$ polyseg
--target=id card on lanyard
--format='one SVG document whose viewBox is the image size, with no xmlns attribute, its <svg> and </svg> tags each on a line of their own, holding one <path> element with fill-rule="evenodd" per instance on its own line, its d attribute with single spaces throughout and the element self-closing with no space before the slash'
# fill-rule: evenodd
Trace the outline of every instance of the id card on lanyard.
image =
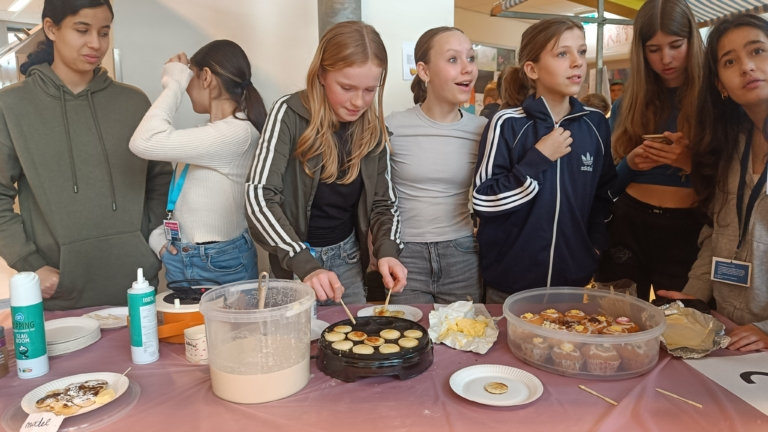
<svg viewBox="0 0 768 432">
<path fill-rule="evenodd" d="M 711 279 L 722 282 L 749 287 L 751 283 L 751 263 L 743 262 L 734 260 L 742 245 L 748 231 L 755 205 L 765 186 L 768 174 L 765 166 L 751 192 L 744 209 L 744 197 L 746 186 L 746 177 L 751 171 L 751 149 L 753 129 L 751 129 L 746 140 L 741 160 L 740 173 L 736 202 L 739 227 L 739 238 L 736 250 L 730 260 L 713 256 Z"/>
<path fill-rule="evenodd" d="M 190 165 L 186 164 L 177 179 L 176 176 L 176 170 L 178 166 L 174 168 L 173 175 L 171 182 L 168 196 L 167 207 L 168 218 L 163 222 L 166 240 L 171 241 L 181 241 L 180 224 L 176 221 L 173 220 L 173 213 L 186 179 L 186 178 Z"/>
</svg>

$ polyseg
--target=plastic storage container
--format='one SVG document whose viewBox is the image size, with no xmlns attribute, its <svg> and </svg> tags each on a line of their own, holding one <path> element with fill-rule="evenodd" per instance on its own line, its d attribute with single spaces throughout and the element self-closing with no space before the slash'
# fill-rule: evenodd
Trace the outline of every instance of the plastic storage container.
<svg viewBox="0 0 768 432">
<path fill-rule="evenodd" d="M 508 297 L 504 304 L 503 312 L 508 324 L 507 340 L 511 351 L 521 360 L 544 371 L 562 375 L 589 379 L 608 380 L 625 379 L 641 375 L 653 369 L 658 360 L 660 337 L 664 331 L 666 323 L 663 312 L 649 303 L 626 295 L 593 289 L 553 287 L 528 290 Z M 626 317 L 639 326 L 640 331 L 636 333 L 613 335 L 581 334 L 547 328 L 526 322 L 519 317 L 527 312 L 537 314 L 548 309 L 554 309 L 562 313 L 575 309 L 581 310 L 587 315 L 604 314 L 613 318 Z M 578 354 L 561 349 L 555 352 L 554 348 L 568 343 Z M 557 354 L 557 362 L 552 354 Z"/>
<path fill-rule="evenodd" d="M 258 282 L 254 281 L 230 284 L 206 292 L 201 298 L 200 311 L 205 319 L 208 353 L 213 392 L 222 399 L 237 403 L 262 403 L 284 398 L 297 392 L 305 386 L 309 378 L 311 304 L 315 302 L 315 292 L 308 286 L 298 282 L 283 280 L 271 280 L 267 289 L 264 308 L 259 310 Z"/>
</svg>

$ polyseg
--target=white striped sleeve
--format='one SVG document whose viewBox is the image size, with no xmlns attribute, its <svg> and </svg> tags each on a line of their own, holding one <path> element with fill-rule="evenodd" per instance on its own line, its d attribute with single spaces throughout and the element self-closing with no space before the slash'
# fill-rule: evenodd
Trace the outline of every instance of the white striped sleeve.
<svg viewBox="0 0 768 432">
<path fill-rule="evenodd" d="M 291 257 L 307 247 L 298 239 L 296 233 L 292 230 L 279 206 L 279 197 L 282 186 L 282 176 L 285 170 L 290 155 L 286 155 L 282 152 L 276 155 L 276 146 L 280 145 L 280 135 L 289 133 L 281 129 L 284 113 L 288 107 L 287 100 L 290 96 L 285 96 L 275 103 L 266 120 L 264 132 L 261 136 L 254 160 L 246 185 L 246 208 L 249 220 L 256 228 L 261 237 L 271 246 L 284 250 Z M 284 222 L 282 226 L 280 220 Z"/>
</svg>

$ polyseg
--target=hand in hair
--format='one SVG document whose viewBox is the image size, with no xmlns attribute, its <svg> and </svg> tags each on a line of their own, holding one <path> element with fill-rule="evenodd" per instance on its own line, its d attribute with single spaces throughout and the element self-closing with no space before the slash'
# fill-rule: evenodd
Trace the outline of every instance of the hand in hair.
<svg viewBox="0 0 768 432">
<path fill-rule="evenodd" d="M 735 327 L 728 335 L 731 339 L 727 349 L 732 350 L 737 350 L 743 352 L 755 351 L 768 349 L 768 335 L 752 324 Z"/>
<path fill-rule="evenodd" d="M 166 63 L 167 64 L 175 62 L 181 63 L 188 66 L 190 62 L 186 54 L 183 51 L 171 57 Z"/>
<path fill-rule="evenodd" d="M 556 161 L 570 152 L 571 150 L 570 146 L 573 141 L 570 131 L 565 130 L 562 128 L 558 127 L 539 141 L 535 146 L 538 150 L 552 161 Z"/>
<path fill-rule="evenodd" d="M 396 292 L 401 292 L 404 288 L 406 284 L 407 274 L 407 270 L 398 259 L 388 257 L 380 259 L 377 263 L 378 269 L 382 277 L 383 282 L 386 288 Z"/>
<path fill-rule="evenodd" d="M 313 272 L 304 278 L 303 282 L 313 288 L 317 296 L 317 300 L 324 301 L 330 298 L 337 302 L 340 301 L 344 292 L 344 288 L 337 276 L 334 272 L 323 269 Z"/>
<path fill-rule="evenodd" d="M 689 142 L 682 132 L 676 133 L 665 132 L 664 135 L 674 143 L 670 145 L 645 140 L 641 146 L 649 158 L 661 164 L 666 164 L 680 168 L 687 172 L 691 171 L 691 155 Z"/>
<path fill-rule="evenodd" d="M 42 296 L 45 300 L 51 298 L 57 289 L 60 275 L 59 270 L 49 266 L 44 266 L 35 272 L 38 276 L 40 280 L 40 284 L 42 292 Z"/>
</svg>

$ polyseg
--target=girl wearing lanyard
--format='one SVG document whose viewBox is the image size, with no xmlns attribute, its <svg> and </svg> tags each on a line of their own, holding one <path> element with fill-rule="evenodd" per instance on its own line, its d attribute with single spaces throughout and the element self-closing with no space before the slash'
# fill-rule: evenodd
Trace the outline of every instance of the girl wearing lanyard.
<svg viewBox="0 0 768 432">
<path fill-rule="evenodd" d="M 401 292 L 406 282 L 406 270 L 397 258 L 401 250 L 399 216 L 396 197 L 391 181 L 388 136 L 382 113 L 383 94 L 387 73 L 387 53 L 381 38 L 373 27 L 357 20 L 335 24 L 322 37 L 307 75 L 307 89 L 279 98 L 270 112 L 246 185 L 247 207 L 251 232 L 259 244 L 269 252 L 271 269 L 274 275 L 282 279 L 298 277 L 315 290 L 319 301 L 329 303 L 343 299 L 344 303 L 366 303 L 362 272 L 368 263 L 367 236 L 371 232 L 374 256 L 386 288 Z"/>
<path fill-rule="evenodd" d="M 266 110 L 260 95 L 251 82 L 251 66 L 246 54 L 235 42 L 219 39 L 203 47 L 188 60 L 184 52 L 172 57 L 163 69 L 163 91 L 143 119 L 130 142 L 130 149 L 142 158 L 175 162 L 177 166 L 168 197 L 168 219 L 151 234 L 149 245 L 160 257 L 166 268 L 166 278 L 169 282 L 187 279 L 210 279 L 222 284 L 258 278 L 256 250 L 248 232 L 244 209 L 245 180 L 266 116 Z M 179 130 L 173 128 L 172 121 L 186 90 L 195 112 L 210 115 L 210 123 L 203 127 Z"/>
<path fill-rule="evenodd" d="M 677 299 L 696 298 L 707 301 L 714 297 L 717 304 L 717 311 L 739 325 L 729 333 L 731 350 L 754 351 L 768 348 L 768 218 L 768 199 L 766 195 L 766 164 L 768 157 L 768 21 L 756 15 L 741 15 L 718 22 L 709 33 L 706 52 L 706 64 L 698 118 L 700 128 L 695 136 L 698 146 L 693 155 L 694 173 L 693 182 L 701 205 L 713 219 L 704 227 L 699 240 L 701 251 L 689 274 L 689 281 L 682 293 L 659 291 L 659 296 Z"/>
</svg>

